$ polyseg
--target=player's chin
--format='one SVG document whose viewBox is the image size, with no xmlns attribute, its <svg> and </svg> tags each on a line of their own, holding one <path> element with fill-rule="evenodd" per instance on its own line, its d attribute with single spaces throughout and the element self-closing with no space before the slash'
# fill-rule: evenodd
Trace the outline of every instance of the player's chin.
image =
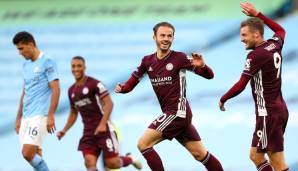
<svg viewBox="0 0 298 171">
<path fill-rule="evenodd" d="M 168 45 L 163 45 L 159 48 L 163 51 L 165 51 L 169 50 L 170 46 Z"/>
<path fill-rule="evenodd" d="M 74 73 L 75 80 L 76 78 L 77 80 L 81 78 L 82 76 L 82 75 L 78 73 Z"/>
<path fill-rule="evenodd" d="M 253 47 L 248 45 L 246 45 L 245 48 L 247 50 L 253 49 Z"/>
</svg>

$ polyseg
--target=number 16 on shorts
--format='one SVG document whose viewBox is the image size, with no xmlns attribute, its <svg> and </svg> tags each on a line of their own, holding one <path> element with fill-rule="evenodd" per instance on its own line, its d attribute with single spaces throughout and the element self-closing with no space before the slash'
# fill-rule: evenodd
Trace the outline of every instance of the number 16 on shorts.
<svg viewBox="0 0 298 171">
<path fill-rule="evenodd" d="M 38 135 L 38 131 L 37 127 L 33 127 L 29 126 L 28 131 L 29 136 L 34 137 Z"/>
</svg>

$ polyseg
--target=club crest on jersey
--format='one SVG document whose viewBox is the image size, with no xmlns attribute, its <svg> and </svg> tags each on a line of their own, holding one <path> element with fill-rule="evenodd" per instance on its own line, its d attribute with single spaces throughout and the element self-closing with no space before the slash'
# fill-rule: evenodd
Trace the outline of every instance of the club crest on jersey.
<svg viewBox="0 0 298 171">
<path fill-rule="evenodd" d="M 149 71 L 153 71 L 152 67 L 150 66 L 148 70 Z"/>
<path fill-rule="evenodd" d="M 89 90 L 87 87 L 84 87 L 82 91 L 82 92 L 84 95 L 88 94 Z"/>
<path fill-rule="evenodd" d="M 251 59 L 247 59 L 245 65 L 245 69 L 243 70 L 249 71 L 250 69 L 251 64 L 250 66 Z"/>
<path fill-rule="evenodd" d="M 75 96 L 75 94 L 73 92 L 71 95 L 71 98 L 74 98 Z"/>
<path fill-rule="evenodd" d="M 173 69 L 173 64 L 172 63 L 168 63 L 166 66 L 166 69 L 169 71 Z"/>
<path fill-rule="evenodd" d="M 40 70 L 38 66 L 36 66 L 33 71 L 35 73 L 39 72 Z"/>
</svg>

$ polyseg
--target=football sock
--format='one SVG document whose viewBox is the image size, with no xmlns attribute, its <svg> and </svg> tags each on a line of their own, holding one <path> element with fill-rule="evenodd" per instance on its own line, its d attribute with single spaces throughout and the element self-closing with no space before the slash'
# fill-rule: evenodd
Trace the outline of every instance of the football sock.
<svg viewBox="0 0 298 171">
<path fill-rule="evenodd" d="M 257 170 L 260 171 L 273 171 L 273 170 L 271 166 L 268 162 L 269 161 L 266 161 L 264 162 L 258 166 L 257 165 Z"/>
<path fill-rule="evenodd" d="M 36 154 L 33 159 L 29 162 L 31 166 L 36 170 L 34 171 L 49 171 L 49 169 L 47 165 L 43 159 L 42 159 L 40 155 Z"/>
<path fill-rule="evenodd" d="M 151 147 L 152 148 L 149 148 L 145 150 L 141 151 L 142 155 L 143 155 L 152 171 L 164 171 L 164 168 L 161 160 L 157 152 Z"/>
<path fill-rule="evenodd" d="M 120 158 L 121 167 L 125 167 L 131 164 L 132 164 L 133 161 L 132 160 L 130 157 L 122 156 L 118 157 Z"/>
<path fill-rule="evenodd" d="M 223 169 L 220 163 L 215 156 L 214 157 L 211 153 L 207 152 L 206 156 L 200 161 L 206 168 L 209 171 L 223 171 Z"/>
</svg>

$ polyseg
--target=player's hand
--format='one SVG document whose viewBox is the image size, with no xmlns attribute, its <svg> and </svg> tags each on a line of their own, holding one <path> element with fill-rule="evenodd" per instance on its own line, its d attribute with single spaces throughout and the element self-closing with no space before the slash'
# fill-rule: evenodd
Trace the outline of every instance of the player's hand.
<svg viewBox="0 0 298 171">
<path fill-rule="evenodd" d="M 192 55 L 191 64 L 200 68 L 205 66 L 205 63 L 203 58 L 201 54 L 197 53 L 192 53 Z"/>
<path fill-rule="evenodd" d="M 219 107 L 221 111 L 225 111 L 224 102 L 223 104 L 220 100 L 219 103 Z"/>
<path fill-rule="evenodd" d="M 117 93 L 121 93 L 122 91 L 123 84 L 118 83 L 115 88 L 114 91 Z"/>
<path fill-rule="evenodd" d="M 259 11 L 257 11 L 253 4 L 249 2 L 244 2 L 240 3 L 240 5 L 241 9 L 242 7 L 242 11 L 245 15 L 255 17 L 258 15 Z"/>
<path fill-rule="evenodd" d="M 15 128 L 16 133 L 19 134 L 19 131 L 21 123 L 21 119 L 16 119 Z"/>
<path fill-rule="evenodd" d="M 57 131 L 56 137 L 57 135 L 58 140 L 61 140 L 64 136 L 66 132 L 62 130 L 58 132 Z"/>
<path fill-rule="evenodd" d="M 52 134 L 53 133 L 54 133 L 56 129 L 55 124 L 55 120 L 53 115 L 48 115 L 47 122 L 47 129 L 48 133 Z"/>
<path fill-rule="evenodd" d="M 107 131 L 107 127 L 105 123 L 100 123 L 96 129 L 94 133 L 94 135 L 100 134 L 101 133 L 105 133 Z"/>
</svg>

